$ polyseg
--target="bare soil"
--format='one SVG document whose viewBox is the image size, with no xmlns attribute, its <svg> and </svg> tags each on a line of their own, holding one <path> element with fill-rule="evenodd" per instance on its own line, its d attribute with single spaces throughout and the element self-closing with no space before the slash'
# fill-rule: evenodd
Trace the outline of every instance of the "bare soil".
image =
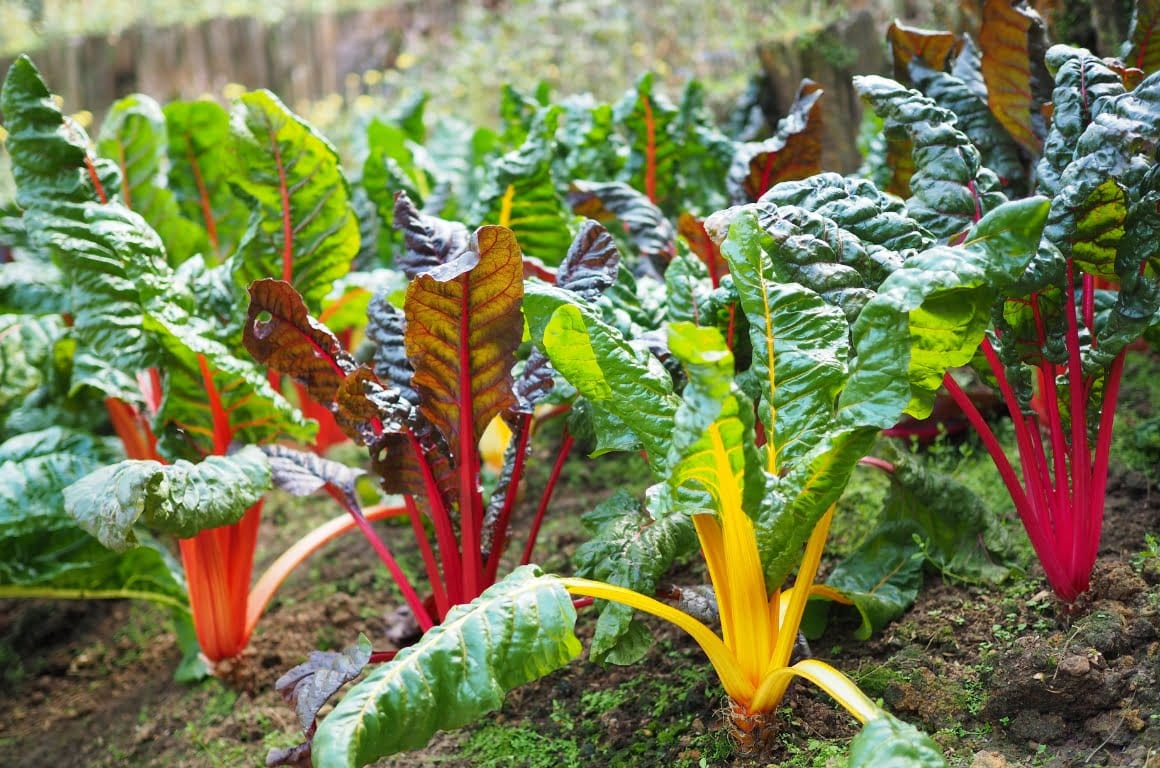
<svg viewBox="0 0 1160 768">
<path fill-rule="evenodd" d="M 852 639 L 853 621 L 837 616 L 812 651 L 847 672 L 892 712 L 932 733 L 954 766 L 1128 766 L 1160 768 L 1160 558 L 1141 558 L 1145 532 L 1160 532 L 1160 494 L 1142 473 L 1121 470 L 1111 484 L 1101 554 L 1090 593 L 1068 612 L 1051 597 L 1036 566 L 1002 587 L 955 584 L 931 575 L 913 608 L 867 643 Z M 164 612 L 138 603 L 0 602 L 0 765 L 27 768 L 66 766 L 157 768 L 263 765 L 267 750 L 296 743 L 296 717 L 274 691 L 274 681 L 315 647 L 339 649 L 364 632 L 379 646 L 396 597 L 362 539 L 350 537 L 327 548 L 291 578 L 259 626 L 231 688 L 214 679 L 187 686 L 172 681 L 181 655 Z M 652 622 L 658 640 L 642 665 L 604 668 L 584 660 L 511 694 L 504 708 L 473 727 L 440 736 L 425 750 L 384 761 L 382 766 L 836 766 L 856 724 L 821 693 L 797 683 L 779 714 L 785 725 L 776 747 L 759 761 L 736 759 L 721 726 L 724 694 L 697 646 L 677 630 Z M 573 461 L 541 544 L 549 570 L 566 570 L 568 556 L 583 536 L 574 519 L 610 491 L 600 462 Z M 292 513 L 325 518 L 335 512 L 319 506 L 269 514 L 262 528 L 263 553 L 269 559 L 288 543 L 286 517 Z M 685 583 L 703 578 L 692 560 L 674 578 Z M 578 631 L 586 641 L 595 617 L 583 611 Z M 524 502 L 524 523 L 534 503 Z"/>
</svg>

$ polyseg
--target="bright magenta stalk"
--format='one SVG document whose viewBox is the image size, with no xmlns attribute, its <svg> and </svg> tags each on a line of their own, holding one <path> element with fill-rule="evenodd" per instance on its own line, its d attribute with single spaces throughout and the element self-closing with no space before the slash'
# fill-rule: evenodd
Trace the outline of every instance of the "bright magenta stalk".
<svg viewBox="0 0 1160 768">
<path fill-rule="evenodd" d="M 1067 330 L 1067 363 L 1061 366 L 1046 360 L 1039 361 L 1036 379 L 1038 386 L 1032 413 L 1024 413 L 1006 376 L 1004 366 L 988 340 L 981 345 L 1013 421 L 1023 477 L 1020 481 L 993 433 L 976 408 L 948 373 L 943 383 L 981 437 L 1008 490 L 1055 594 L 1068 604 L 1089 588 L 1091 572 L 1097 555 L 1103 517 L 1111 438 L 1125 352 L 1118 353 L 1106 375 L 1099 403 L 1099 419 L 1094 451 L 1088 439 L 1089 405 L 1093 379 L 1083 377 L 1080 349 L 1080 321 L 1074 299 L 1063 304 Z M 1084 325 L 1091 331 L 1094 282 L 1084 275 L 1080 300 Z M 1045 336 L 1036 296 L 1030 302 L 1041 344 Z M 1071 262 L 1067 266 L 1065 296 L 1074 296 L 1075 280 Z M 1066 374 L 1068 381 L 1066 407 L 1059 395 L 1056 380 Z M 1060 408 L 1067 407 L 1067 427 Z"/>
</svg>

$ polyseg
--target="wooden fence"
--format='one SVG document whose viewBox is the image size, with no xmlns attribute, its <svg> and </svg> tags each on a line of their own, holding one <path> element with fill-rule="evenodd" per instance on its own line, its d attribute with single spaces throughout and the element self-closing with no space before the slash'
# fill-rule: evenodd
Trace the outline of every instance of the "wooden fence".
<svg viewBox="0 0 1160 768">
<path fill-rule="evenodd" d="M 142 24 L 113 35 L 93 35 L 56 43 L 30 54 L 53 91 L 63 96 L 66 111 L 89 110 L 98 118 L 115 100 L 139 91 L 163 101 L 211 94 L 220 97 L 226 83 L 239 83 L 249 88 L 270 87 L 290 106 L 331 93 L 343 93 L 346 75 L 392 66 L 410 25 L 417 21 L 417 5 L 422 7 L 422 23 L 450 22 L 458 11 L 456 0 L 439 0 L 417 4 L 396 2 L 383 8 L 288 16 L 272 25 L 251 17 L 215 18 L 196 24 L 158 27 Z M 0 60 L 0 75 L 10 66 L 10 60 Z"/>
</svg>

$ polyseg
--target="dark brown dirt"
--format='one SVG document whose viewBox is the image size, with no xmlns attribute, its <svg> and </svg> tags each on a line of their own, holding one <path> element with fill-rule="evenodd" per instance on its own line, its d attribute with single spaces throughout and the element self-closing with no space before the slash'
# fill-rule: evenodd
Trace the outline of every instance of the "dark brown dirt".
<svg viewBox="0 0 1160 768">
<path fill-rule="evenodd" d="M 912 609 L 868 643 L 853 641 L 850 622 L 839 617 L 813 646 L 816 656 L 833 662 L 894 713 L 932 733 L 954 766 L 1160 766 L 1160 559 L 1139 559 L 1145 532 L 1160 532 L 1160 498 L 1143 474 L 1118 474 L 1110 488 L 1104 540 L 1091 591 L 1070 613 L 1060 610 L 1035 568 L 1001 589 L 949 583 L 932 576 Z M 362 539 L 352 537 L 332 545 L 293 576 L 261 623 L 243 662 L 240 694 L 212 680 L 190 687 L 171 680 L 180 655 L 163 611 L 139 604 L 0 602 L 0 647 L 6 655 L 0 700 L 0 765 L 27 768 L 58 766 L 173 768 L 262 765 L 267 749 L 295 743 L 295 716 L 272 689 L 275 679 L 317 647 L 339 649 L 362 632 L 381 639 L 393 602 L 386 580 Z M 827 739 L 843 744 L 855 733 L 855 722 L 814 689 L 798 683 L 778 713 L 784 728 L 774 747 L 758 761 L 732 757 L 722 730 L 723 693 L 696 645 L 674 628 L 650 621 L 658 640 L 641 666 L 605 668 L 582 661 L 511 694 L 505 707 L 475 728 L 438 736 L 428 749 L 382 762 L 394 768 L 419 765 L 704 766 L 824 765 Z M 574 462 L 576 471 L 563 487 L 555 510 L 566 517 L 589 508 L 603 491 L 586 490 L 602 480 L 593 468 Z M 549 524 L 541 551 L 552 553 L 548 567 L 561 570 L 582 534 L 575 524 Z M 531 745 L 502 762 L 488 756 L 487 746 L 498 725 L 520 729 Z M 263 526 L 267 559 L 285 545 L 274 515 Z M 577 628 L 585 642 L 592 631 L 592 616 L 587 611 Z M 679 576 L 687 582 L 701 577 L 694 562 Z M 310 511 L 322 520 L 332 510 Z"/>
</svg>

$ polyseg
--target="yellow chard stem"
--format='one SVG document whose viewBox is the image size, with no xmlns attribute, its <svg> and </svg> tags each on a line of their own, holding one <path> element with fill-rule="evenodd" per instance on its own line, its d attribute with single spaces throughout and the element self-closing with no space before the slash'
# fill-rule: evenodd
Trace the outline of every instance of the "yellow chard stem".
<svg viewBox="0 0 1160 768">
<path fill-rule="evenodd" d="M 793 677 L 799 676 L 813 683 L 829 695 L 863 724 L 883 715 L 883 711 L 843 673 L 823 662 L 813 659 L 806 659 L 792 666 L 779 669 L 767 676 L 753 698 L 750 712 L 772 711 L 780 701 Z"/>
<path fill-rule="evenodd" d="M 788 666 L 794 644 L 797 636 L 804 611 L 823 551 L 834 510 L 832 505 L 817 523 L 808 540 L 802 562 L 798 570 L 788 608 L 780 627 L 776 645 L 769 669 L 774 669 Z"/>
<path fill-rule="evenodd" d="M 573 577 L 567 577 L 560 580 L 571 594 L 609 600 L 623 604 L 670 622 L 689 633 L 707 655 L 727 694 L 736 701 L 750 701 L 755 691 L 755 686 L 743 673 L 737 659 L 726 645 L 703 623 L 669 605 L 626 588 L 591 580 Z"/>
<path fill-rule="evenodd" d="M 712 446 L 718 477 L 726 480 L 718 485 L 718 499 L 724 554 L 725 584 L 713 583 L 722 617 L 731 614 L 732 632 L 728 644 L 745 673 L 755 686 L 763 677 L 777 631 L 776 624 L 771 623 L 768 597 L 753 523 L 743 508 L 739 485 L 734 476 L 727 450 L 718 425 L 713 423 L 707 430 Z"/>
</svg>

